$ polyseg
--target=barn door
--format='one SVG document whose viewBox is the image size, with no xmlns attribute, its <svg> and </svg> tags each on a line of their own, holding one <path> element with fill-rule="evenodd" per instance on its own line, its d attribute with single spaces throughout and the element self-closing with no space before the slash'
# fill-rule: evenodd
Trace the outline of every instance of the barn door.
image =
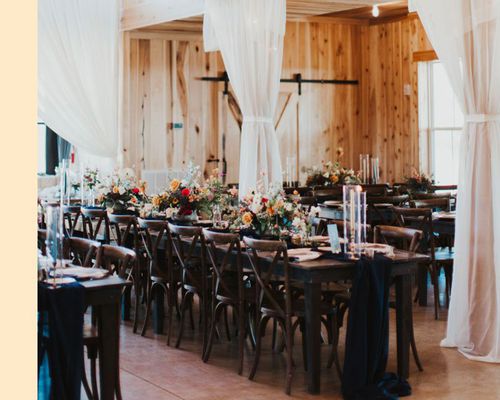
<svg viewBox="0 0 500 400">
<path fill-rule="evenodd" d="M 241 137 L 242 115 L 236 99 L 231 89 L 228 94 L 224 94 L 221 89 L 219 93 L 219 143 L 220 169 L 225 170 L 226 176 L 226 183 L 236 183 L 239 179 L 240 141 Z M 290 85 L 282 84 L 278 99 L 274 120 L 277 138 L 280 150 L 281 166 L 285 175 L 286 170 L 286 160 L 295 159 L 294 164 L 292 180 L 298 180 L 299 175 L 298 164 L 299 160 L 298 145 L 298 96 L 296 92 L 296 85 Z"/>
</svg>

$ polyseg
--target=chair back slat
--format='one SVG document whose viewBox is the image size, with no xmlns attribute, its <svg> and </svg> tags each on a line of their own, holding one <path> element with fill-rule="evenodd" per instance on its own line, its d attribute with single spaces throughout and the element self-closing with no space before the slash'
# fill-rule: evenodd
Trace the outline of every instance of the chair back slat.
<svg viewBox="0 0 500 400">
<path fill-rule="evenodd" d="M 96 257 L 98 250 L 100 246 L 100 243 L 96 241 L 83 238 L 75 237 L 65 238 L 63 249 L 64 258 L 71 259 L 72 263 L 84 267 L 89 268 L 94 266 L 94 260 Z"/>
<path fill-rule="evenodd" d="M 277 313 L 283 318 L 291 315 L 292 309 L 291 290 L 288 254 L 286 244 L 281 241 L 260 240 L 244 237 L 244 242 L 247 247 L 247 255 L 257 283 L 257 304 L 261 309 L 268 302 Z M 285 308 L 280 301 L 283 293 L 277 291 L 273 284 L 273 278 L 275 275 L 276 269 L 280 263 L 283 267 L 283 280 L 285 292 Z M 265 261 L 266 268 L 262 268 Z M 272 262 L 268 262 L 272 256 Z"/>
<path fill-rule="evenodd" d="M 422 236 L 422 231 L 414 229 L 402 227 L 378 225 L 374 229 L 374 243 L 380 243 L 391 244 L 395 242 L 397 243 L 396 247 L 402 250 L 406 250 L 413 253 L 417 252 L 421 244 Z"/>
</svg>

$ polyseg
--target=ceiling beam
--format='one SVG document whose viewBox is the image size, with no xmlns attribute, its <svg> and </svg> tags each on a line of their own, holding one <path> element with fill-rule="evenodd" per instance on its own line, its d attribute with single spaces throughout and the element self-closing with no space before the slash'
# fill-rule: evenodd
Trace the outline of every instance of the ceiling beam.
<svg viewBox="0 0 500 400">
<path fill-rule="evenodd" d="M 127 5 L 127 1 L 122 11 L 121 22 L 121 30 L 126 31 L 131 30 L 166 22 L 197 16 L 203 14 L 205 9 L 205 0 L 148 0 L 139 4 Z"/>
</svg>

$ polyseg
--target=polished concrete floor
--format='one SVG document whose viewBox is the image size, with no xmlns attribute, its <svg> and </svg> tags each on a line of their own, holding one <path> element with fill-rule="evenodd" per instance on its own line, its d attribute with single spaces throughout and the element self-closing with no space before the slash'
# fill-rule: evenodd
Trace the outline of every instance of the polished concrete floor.
<svg viewBox="0 0 500 400">
<path fill-rule="evenodd" d="M 229 342 L 225 339 L 215 343 L 209 362 L 205 364 L 200 360 L 201 342 L 199 336 L 187 327 L 185 337 L 180 349 L 166 346 L 166 336 L 153 334 L 151 327 L 145 337 L 132 333 L 131 325 L 127 322 L 121 325 L 121 383 L 123 398 L 127 400 L 138 399 L 150 400 L 163 399 L 205 400 L 262 399 L 286 399 L 291 398 L 284 394 L 284 381 L 285 363 L 283 354 L 273 353 L 270 348 L 270 334 L 266 335 L 260 365 L 254 381 L 249 381 L 247 377 L 253 357 L 253 353 L 249 345 L 245 354 L 246 359 L 243 377 L 237 374 L 237 350 L 235 340 Z M 489 400 L 500 399 L 500 365 L 469 361 L 453 349 L 445 349 L 438 346 L 446 328 L 446 310 L 442 309 L 440 321 L 434 320 L 431 297 L 428 307 L 415 306 L 414 311 L 416 340 L 424 371 L 419 372 L 412 358 L 410 382 L 413 390 L 412 399 L 462 399 Z M 295 370 L 291 397 L 307 399 L 341 399 L 339 382 L 334 369 L 323 368 L 321 378 L 322 382 L 321 395 L 307 395 L 299 337 L 294 347 Z M 396 371 L 395 353 L 394 313 L 391 309 L 390 357 L 387 370 Z M 329 348 L 324 344 L 322 351 L 322 363 L 326 364 Z M 342 358 L 344 335 L 341 331 L 340 352 Z"/>
</svg>

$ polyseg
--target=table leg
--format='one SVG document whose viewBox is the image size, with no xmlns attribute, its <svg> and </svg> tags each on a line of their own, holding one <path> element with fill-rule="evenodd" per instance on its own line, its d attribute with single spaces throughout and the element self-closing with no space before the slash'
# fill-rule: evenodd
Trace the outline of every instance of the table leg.
<svg viewBox="0 0 500 400">
<path fill-rule="evenodd" d="M 409 376 L 409 358 L 412 323 L 412 307 L 411 274 L 406 274 L 396 277 L 396 316 L 397 338 L 397 365 L 398 375 L 406 380 Z"/>
<path fill-rule="evenodd" d="M 307 378 L 308 392 L 312 394 L 316 394 L 320 392 L 321 353 L 321 322 L 320 307 L 321 287 L 320 283 L 310 283 L 306 282 L 304 286 L 305 304 L 306 341 L 307 363 Z"/>
<path fill-rule="evenodd" d="M 120 387 L 119 374 L 119 339 L 120 309 L 119 304 L 115 303 L 100 305 L 99 320 L 99 366 L 100 388 L 100 398 L 103 400 L 110 400 L 114 399 L 115 390 L 120 394 L 119 385 Z"/>
<path fill-rule="evenodd" d="M 153 308 L 153 329 L 155 334 L 163 334 L 164 314 L 164 291 L 159 287 L 154 291 Z"/>
<path fill-rule="evenodd" d="M 426 264 L 418 264 L 417 280 L 418 290 L 419 295 L 418 298 L 418 302 L 420 306 L 427 306 L 427 296 L 428 274 L 428 270 Z"/>
</svg>

